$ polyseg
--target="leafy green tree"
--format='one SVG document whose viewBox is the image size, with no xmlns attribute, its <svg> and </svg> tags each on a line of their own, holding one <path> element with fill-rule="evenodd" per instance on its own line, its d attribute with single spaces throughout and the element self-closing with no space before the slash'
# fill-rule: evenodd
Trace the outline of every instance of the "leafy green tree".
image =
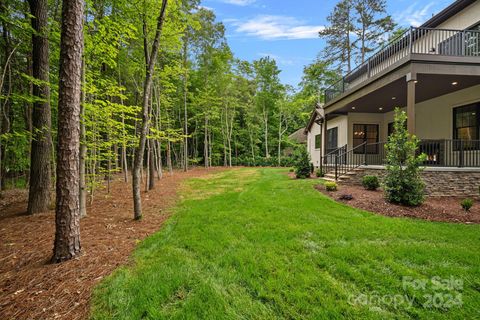
<svg viewBox="0 0 480 320">
<path fill-rule="evenodd" d="M 310 158 L 308 153 L 305 147 L 301 147 L 296 150 L 295 157 L 295 173 L 297 178 L 304 179 L 310 177 L 311 171 L 311 167 Z"/>
<path fill-rule="evenodd" d="M 384 181 L 384 191 L 387 201 L 394 203 L 412 206 L 420 205 L 424 200 L 424 184 L 421 178 L 422 164 L 426 159 L 425 154 L 417 155 L 419 139 L 408 133 L 405 126 L 407 119 L 406 113 L 398 108 L 396 108 L 395 113 L 393 134 L 389 137 L 388 142 L 385 147 L 387 160 L 386 173 Z"/>
</svg>

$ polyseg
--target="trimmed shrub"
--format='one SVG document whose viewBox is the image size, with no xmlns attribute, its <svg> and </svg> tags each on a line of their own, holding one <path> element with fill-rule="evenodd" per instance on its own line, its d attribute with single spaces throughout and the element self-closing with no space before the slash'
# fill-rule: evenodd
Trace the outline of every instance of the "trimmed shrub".
<svg viewBox="0 0 480 320">
<path fill-rule="evenodd" d="M 362 184 L 366 190 L 374 190 L 378 189 L 380 185 L 379 180 L 377 176 L 376 176 L 367 175 L 362 178 Z"/>
<path fill-rule="evenodd" d="M 474 203 L 474 201 L 472 199 L 468 198 L 461 201 L 461 207 L 467 212 L 471 209 Z"/>
<path fill-rule="evenodd" d="M 304 179 L 310 177 L 311 169 L 310 157 L 306 149 L 307 148 L 302 148 L 297 151 L 295 158 L 296 158 L 295 165 L 295 171 L 296 177 L 300 179 Z"/>
<path fill-rule="evenodd" d="M 383 185 L 386 200 L 392 203 L 414 206 L 420 205 L 424 200 L 424 193 L 425 186 L 420 176 L 422 170 L 421 166 L 426 158 L 425 154 L 417 155 L 419 141 L 416 137 L 409 134 L 405 127 L 407 119 L 406 113 L 396 107 L 394 121 L 394 130 L 385 147 L 387 160 L 386 173 Z"/>
<path fill-rule="evenodd" d="M 337 183 L 332 181 L 328 181 L 326 182 L 325 183 L 325 187 L 327 191 L 337 191 Z"/>
<path fill-rule="evenodd" d="M 325 175 L 323 171 L 319 169 L 316 171 L 316 177 L 324 177 Z"/>
</svg>

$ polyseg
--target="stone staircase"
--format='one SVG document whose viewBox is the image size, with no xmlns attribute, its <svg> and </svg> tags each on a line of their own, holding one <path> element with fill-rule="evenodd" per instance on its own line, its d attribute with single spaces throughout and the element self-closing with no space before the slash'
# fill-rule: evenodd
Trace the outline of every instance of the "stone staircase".
<svg viewBox="0 0 480 320">
<path fill-rule="evenodd" d="M 345 174 L 340 176 L 339 176 L 337 180 L 335 180 L 335 172 L 333 171 L 327 171 L 327 172 L 323 178 L 323 179 L 327 181 L 340 182 L 346 182 L 360 174 L 361 175 L 364 171 L 364 169 L 360 167 L 353 169 Z"/>
</svg>

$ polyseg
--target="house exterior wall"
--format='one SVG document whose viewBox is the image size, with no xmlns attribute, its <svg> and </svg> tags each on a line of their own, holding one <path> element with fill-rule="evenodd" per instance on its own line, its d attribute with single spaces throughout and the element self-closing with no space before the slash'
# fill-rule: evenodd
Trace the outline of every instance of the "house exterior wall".
<svg viewBox="0 0 480 320">
<path fill-rule="evenodd" d="M 453 108 L 480 101 L 480 85 L 472 87 L 441 96 L 416 104 L 416 135 L 421 139 L 453 139 Z M 347 129 L 349 150 L 353 145 L 353 124 L 379 124 L 379 142 L 387 141 L 388 135 L 388 124 L 394 121 L 394 111 L 384 113 L 348 113 L 348 122 Z M 405 106 L 400 109 L 406 111 Z"/>
<path fill-rule="evenodd" d="M 446 21 L 439 25 L 437 28 L 446 29 L 466 29 L 470 27 L 480 21 L 480 1 L 477 1 L 472 4 Z"/>
<path fill-rule="evenodd" d="M 344 146 L 344 145 L 348 143 L 348 118 L 345 114 L 345 116 L 339 116 L 333 119 L 327 121 L 327 130 L 330 129 L 337 127 L 338 129 L 338 147 Z"/>
<path fill-rule="evenodd" d="M 320 159 L 325 149 L 323 148 L 319 149 L 315 148 L 315 136 L 321 133 L 321 126 L 314 122 L 307 134 L 307 150 L 310 156 L 310 160 L 316 169 L 320 166 Z M 333 119 L 327 121 L 327 130 L 337 127 L 338 133 L 338 147 L 344 146 L 348 141 L 348 116 L 340 116 Z"/>
<path fill-rule="evenodd" d="M 308 132 L 307 137 L 307 150 L 310 156 L 310 160 L 312 164 L 316 167 L 318 167 L 320 163 L 320 154 L 321 150 L 315 148 L 315 136 L 321 133 L 321 126 L 316 123 L 313 123 L 313 124 Z"/>
</svg>

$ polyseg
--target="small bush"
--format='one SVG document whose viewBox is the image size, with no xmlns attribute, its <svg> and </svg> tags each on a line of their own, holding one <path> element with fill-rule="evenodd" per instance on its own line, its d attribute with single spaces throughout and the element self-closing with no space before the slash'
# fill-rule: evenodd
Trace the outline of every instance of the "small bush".
<svg viewBox="0 0 480 320">
<path fill-rule="evenodd" d="M 328 181 L 326 182 L 325 183 L 325 187 L 327 191 L 337 191 L 337 183 L 332 181 Z"/>
<path fill-rule="evenodd" d="M 417 206 L 424 202 L 425 194 L 425 185 L 421 178 L 422 165 L 427 156 L 423 153 L 419 155 L 419 139 L 407 132 L 406 125 L 407 118 L 406 113 L 396 107 L 394 119 L 394 130 L 392 135 L 388 138 L 388 142 L 385 146 L 387 163 L 386 168 L 386 175 L 383 180 L 383 186 L 385 197 L 388 202 L 410 206 Z"/>
<path fill-rule="evenodd" d="M 380 185 L 378 177 L 376 176 L 367 175 L 362 178 L 362 184 L 366 190 L 374 190 L 378 189 Z"/>
<path fill-rule="evenodd" d="M 289 171 L 290 172 L 294 172 L 295 171 L 294 168 L 290 168 Z"/>
<path fill-rule="evenodd" d="M 297 152 L 295 156 L 296 161 L 295 162 L 295 171 L 296 177 L 300 179 L 304 179 L 310 177 L 311 169 L 310 157 L 306 149 L 307 148 L 302 148 L 297 151 Z"/>
<path fill-rule="evenodd" d="M 316 172 L 316 176 L 319 177 L 324 177 L 325 174 L 324 173 L 322 170 L 318 169 Z"/>
<path fill-rule="evenodd" d="M 462 199 L 461 204 L 462 208 L 467 212 L 470 210 L 474 203 L 474 201 L 472 199 L 468 198 L 463 200 Z"/>
</svg>

